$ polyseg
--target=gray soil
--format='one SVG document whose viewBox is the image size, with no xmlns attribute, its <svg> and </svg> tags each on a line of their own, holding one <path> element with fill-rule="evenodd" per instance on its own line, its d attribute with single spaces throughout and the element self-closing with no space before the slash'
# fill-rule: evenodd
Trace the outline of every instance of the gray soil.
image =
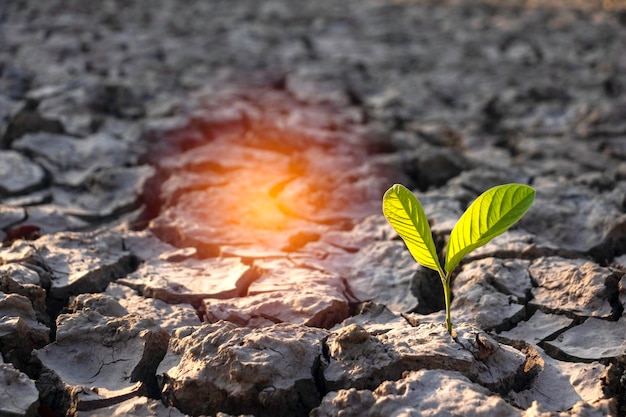
<svg viewBox="0 0 626 417">
<path fill-rule="evenodd" d="M 134 1 L 0 1 L 0 416 L 370 416 L 626 416 L 626 5 L 618 1 L 486 1 L 288 0 Z M 510 182 L 532 185 L 537 191 L 535 205 L 515 227 L 465 258 L 452 277 L 454 338 L 445 331 L 442 288 L 437 274 L 418 265 L 381 214 L 381 196 L 393 183 L 402 183 L 418 195 L 428 217 L 438 250 L 445 253 L 447 235 L 467 206 L 487 188 Z"/>
</svg>

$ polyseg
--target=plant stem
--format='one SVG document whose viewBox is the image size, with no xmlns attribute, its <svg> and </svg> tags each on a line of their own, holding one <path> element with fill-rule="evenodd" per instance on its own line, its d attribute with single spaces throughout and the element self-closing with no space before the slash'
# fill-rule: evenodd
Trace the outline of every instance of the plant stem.
<svg viewBox="0 0 626 417">
<path fill-rule="evenodd" d="M 448 332 L 452 337 L 452 330 L 453 328 L 451 318 L 451 300 L 450 277 L 450 273 L 445 274 L 445 277 L 440 271 L 440 274 L 444 291 L 444 295 L 446 312 L 446 327 Z"/>
</svg>

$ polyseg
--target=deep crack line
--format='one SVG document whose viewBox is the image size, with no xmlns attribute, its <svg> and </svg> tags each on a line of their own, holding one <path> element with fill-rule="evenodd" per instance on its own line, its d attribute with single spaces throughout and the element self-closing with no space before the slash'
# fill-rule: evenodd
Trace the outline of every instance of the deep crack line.
<svg viewBox="0 0 626 417">
<path fill-rule="evenodd" d="M 90 382 L 93 382 L 97 376 L 101 373 L 104 368 L 105 367 L 116 363 L 129 361 L 132 359 L 119 359 L 108 362 L 102 363 L 96 373 L 90 377 L 89 376 Z"/>
</svg>

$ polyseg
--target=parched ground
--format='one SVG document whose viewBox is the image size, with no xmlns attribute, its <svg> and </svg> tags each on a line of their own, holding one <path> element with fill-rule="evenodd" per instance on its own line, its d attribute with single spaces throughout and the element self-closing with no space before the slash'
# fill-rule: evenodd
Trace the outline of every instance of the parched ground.
<svg viewBox="0 0 626 417">
<path fill-rule="evenodd" d="M 248 0 L 99 2 L 7 0 L 0 5 L 0 416 L 342 416 L 626 416 L 626 5 L 620 1 L 525 1 Z M 381 195 L 394 183 L 403 183 L 418 196 L 428 216 L 439 252 L 445 251 L 447 235 L 467 206 L 485 189 L 511 181 L 531 185 L 538 191 L 532 209 L 514 228 L 468 256 L 452 276 L 454 338 L 445 331 L 442 288 L 437 275 L 417 264 L 381 214 Z"/>
</svg>

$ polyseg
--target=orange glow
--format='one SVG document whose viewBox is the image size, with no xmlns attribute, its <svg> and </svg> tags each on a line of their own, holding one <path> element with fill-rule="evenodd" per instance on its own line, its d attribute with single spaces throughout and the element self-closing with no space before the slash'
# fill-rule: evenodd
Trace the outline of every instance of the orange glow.
<svg viewBox="0 0 626 417">
<path fill-rule="evenodd" d="M 164 204 L 152 224 L 155 231 L 163 239 L 177 245 L 206 246 L 207 253 L 215 253 L 215 249 L 244 251 L 248 253 L 273 253 L 296 250 L 334 226 L 348 227 L 350 221 L 364 217 L 380 210 L 379 199 L 387 185 L 383 175 L 368 174 L 363 162 L 368 158 L 366 146 L 361 146 L 359 135 L 360 119 L 351 111 L 297 103 L 284 94 L 270 91 L 260 91 L 244 104 L 238 96 L 234 101 L 213 97 L 204 117 L 191 130 L 205 132 L 206 141 L 199 146 L 196 137 L 188 149 L 176 154 L 159 156 L 158 164 L 167 179 L 161 190 L 161 200 Z M 226 107 L 237 109 L 239 105 L 244 116 L 227 122 L 212 122 L 212 108 L 217 112 Z"/>
<path fill-rule="evenodd" d="M 254 195 L 249 196 L 248 205 L 244 205 L 241 209 L 241 213 L 242 223 L 246 226 L 253 229 L 280 230 L 284 229 L 286 224 L 284 215 L 278 210 L 274 199 L 263 193 L 259 192 Z"/>
<path fill-rule="evenodd" d="M 191 166 L 194 176 L 206 179 L 207 188 L 191 191 L 178 200 L 175 210 L 176 216 L 193 225 L 194 234 L 203 233 L 205 238 L 220 244 L 280 249 L 288 245 L 289 237 L 300 231 L 319 230 L 323 226 L 310 220 L 315 218 L 317 211 L 323 210 L 332 197 L 332 183 L 327 178 L 339 178 L 341 171 L 331 172 L 333 164 L 327 161 L 333 156 L 324 154 L 296 134 L 283 131 L 277 133 L 276 128 L 269 127 L 269 134 L 262 129 L 268 126 L 265 122 L 242 135 L 218 137 L 205 145 L 189 151 L 191 163 L 181 163 L 181 166 Z M 326 161 L 323 171 L 319 169 L 320 160 Z"/>
<path fill-rule="evenodd" d="M 291 219 L 288 218 L 279 208 L 276 198 L 270 195 L 270 191 L 275 183 L 286 176 L 286 173 L 278 171 L 272 173 L 270 167 L 262 167 L 260 168 L 247 170 L 247 175 L 239 181 L 231 183 L 233 190 L 232 195 L 232 200 L 228 204 L 233 210 L 231 218 L 233 222 L 251 230 L 258 229 L 269 231 L 279 231 L 287 229 Z"/>
</svg>

